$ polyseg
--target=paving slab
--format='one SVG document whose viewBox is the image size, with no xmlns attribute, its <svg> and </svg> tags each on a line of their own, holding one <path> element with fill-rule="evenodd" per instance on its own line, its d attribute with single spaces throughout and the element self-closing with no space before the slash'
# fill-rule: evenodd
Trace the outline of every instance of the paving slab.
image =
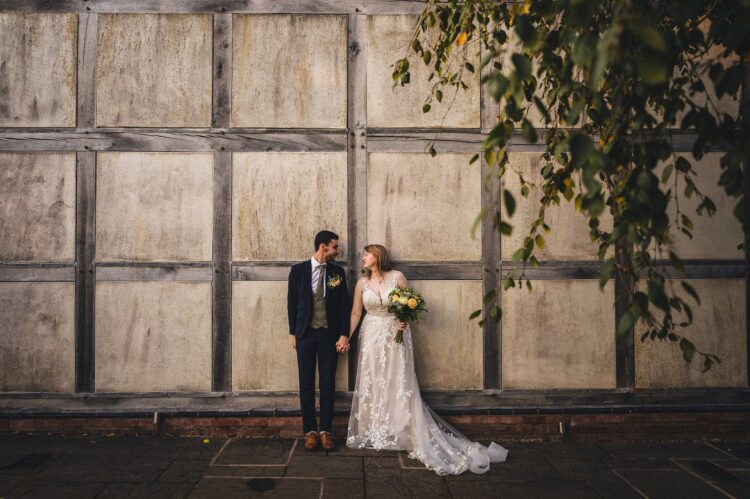
<svg viewBox="0 0 750 499">
<path fill-rule="evenodd" d="M 286 466 L 263 466 L 259 465 L 249 466 L 245 465 L 241 466 L 237 465 L 213 465 L 208 467 L 204 476 L 215 477 L 275 477 L 280 478 L 284 476 L 286 471 Z"/>
<path fill-rule="evenodd" d="M 632 486 L 636 488 L 648 497 L 657 497 L 689 499 L 702 499 L 725 498 L 726 496 L 699 478 L 684 470 L 633 470 L 621 469 L 615 471 Z"/>
<path fill-rule="evenodd" d="M 529 484 L 535 496 L 542 498 L 569 499 L 580 499 L 599 498 L 600 494 L 586 482 L 580 481 L 571 482 L 559 481 L 545 481 Z"/>
<path fill-rule="evenodd" d="M 295 440 L 283 439 L 231 439 L 221 451 L 212 464 L 256 465 L 275 465 L 286 464 L 289 460 L 291 452 L 295 444 Z"/>
<path fill-rule="evenodd" d="M 34 479 L 25 481 L 19 486 L 15 488 L 8 494 L 8 498 L 15 497 L 47 499 L 51 498 L 78 499 L 84 499 L 96 497 L 101 491 L 107 487 L 107 483 L 88 482 L 51 481 Z"/>
<path fill-rule="evenodd" d="M 109 485 L 99 493 L 98 498 L 117 499 L 150 499 L 154 498 L 165 499 L 181 499 L 186 497 L 193 488 L 194 484 L 180 483 L 170 483 L 158 481 L 154 483 L 117 483 Z"/>
<path fill-rule="evenodd" d="M 404 497 L 532 498 L 599 497 L 609 498 L 670 497 L 691 498 L 750 497 L 750 464 L 746 458 L 748 447 L 745 442 L 705 443 L 699 442 L 671 443 L 647 442 L 641 443 L 515 442 L 505 445 L 511 451 L 506 463 L 494 463 L 487 473 L 440 477 L 403 452 L 339 448 L 331 452 L 305 452 L 295 439 L 148 437 L 70 437 L 0 434 L 0 498 L 31 497 L 95 497 L 99 498 L 140 497 L 177 498 L 194 497 L 293 497 L 399 498 Z"/>
<path fill-rule="evenodd" d="M 471 499 L 487 497 L 502 499 L 526 499 L 534 497 L 534 493 L 530 484 L 521 482 L 509 482 L 501 483 L 485 481 L 447 481 L 447 485 L 452 497 L 458 499 Z"/>
<path fill-rule="evenodd" d="M 345 457 L 302 455 L 294 455 L 286 471 L 285 477 L 304 477 L 361 479 L 363 476 L 363 458 L 359 457 Z"/>
<path fill-rule="evenodd" d="M 721 442 L 712 444 L 712 446 L 717 448 L 730 455 L 736 458 L 746 460 L 750 460 L 750 442 Z"/>
<path fill-rule="evenodd" d="M 355 479 L 327 479 L 323 481 L 323 488 L 322 497 L 325 498 L 336 499 L 341 498 L 354 499 L 365 498 L 364 479 L 357 480 Z"/>
<path fill-rule="evenodd" d="M 258 480 L 254 481 L 242 478 L 203 478 L 195 487 L 188 497 L 192 499 L 214 499 L 218 497 L 228 499 L 254 497 L 301 498 L 309 499 L 321 496 L 322 480 L 285 478 L 268 479 L 264 482 Z"/>
</svg>

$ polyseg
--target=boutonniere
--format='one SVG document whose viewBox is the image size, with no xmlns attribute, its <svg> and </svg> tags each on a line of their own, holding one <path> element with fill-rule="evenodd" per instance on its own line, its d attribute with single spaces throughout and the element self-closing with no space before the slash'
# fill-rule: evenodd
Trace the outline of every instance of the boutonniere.
<svg viewBox="0 0 750 499">
<path fill-rule="evenodd" d="M 342 280 L 341 276 L 336 275 L 332 275 L 328 278 L 327 283 L 328 290 L 329 289 L 334 289 L 338 287 L 342 284 Z"/>
</svg>

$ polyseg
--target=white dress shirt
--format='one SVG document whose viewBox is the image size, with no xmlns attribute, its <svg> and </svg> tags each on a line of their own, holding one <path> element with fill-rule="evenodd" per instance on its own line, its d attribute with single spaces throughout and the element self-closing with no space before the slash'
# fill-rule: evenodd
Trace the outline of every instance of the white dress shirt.
<svg viewBox="0 0 750 499">
<path fill-rule="evenodd" d="M 312 270 L 312 278 L 311 280 L 312 290 L 314 294 L 319 279 L 325 279 L 325 268 L 323 263 L 319 262 L 313 257 L 311 258 Z M 326 286 L 324 280 L 323 289 L 323 296 L 326 297 Z"/>
</svg>

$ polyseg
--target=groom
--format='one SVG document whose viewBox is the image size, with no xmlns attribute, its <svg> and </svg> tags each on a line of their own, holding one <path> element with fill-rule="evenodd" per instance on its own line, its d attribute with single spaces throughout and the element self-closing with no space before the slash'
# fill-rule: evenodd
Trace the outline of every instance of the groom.
<svg viewBox="0 0 750 499">
<path fill-rule="evenodd" d="M 348 294 L 345 274 L 342 268 L 332 263 L 339 254 L 339 236 L 330 231 L 325 230 L 316 234 L 314 242 L 315 253 L 311 259 L 291 266 L 288 284 L 288 315 L 292 346 L 296 350 L 299 374 L 300 399 L 306 450 L 316 450 L 320 444 L 324 450 L 333 450 L 335 446 L 331 435 L 337 359 L 337 352 L 346 352 L 349 348 L 348 340 L 349 320 Z M 319 369 L 320 403 L 320 437 L 317 432 L 318 427 L 315 412 L 315 377 L 316 361 Z"/>
</svg>

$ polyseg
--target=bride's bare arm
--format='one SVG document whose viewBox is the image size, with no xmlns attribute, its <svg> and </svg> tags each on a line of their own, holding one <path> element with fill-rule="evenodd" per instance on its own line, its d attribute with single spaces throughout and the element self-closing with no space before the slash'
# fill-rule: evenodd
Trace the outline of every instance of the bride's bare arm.
<svg viewBox="0 0 750 499">
<path fill-rule="evenodd" d="M 353 295 L 353 301 L 350 318 L 350 329 L 349 336 L 353 334 L 357 327 L 361 318 L 363 307 L 362 295 L 363 291 L 363 279 L 358 279 Z"/>
<path fill-rule="evenodd" d="M 405 288 L 409 287 L 409 283 L 407 279 L 403 273 L 399 271 L 395 271 L 396 282 L 399 287 Z"/>
</svg>

